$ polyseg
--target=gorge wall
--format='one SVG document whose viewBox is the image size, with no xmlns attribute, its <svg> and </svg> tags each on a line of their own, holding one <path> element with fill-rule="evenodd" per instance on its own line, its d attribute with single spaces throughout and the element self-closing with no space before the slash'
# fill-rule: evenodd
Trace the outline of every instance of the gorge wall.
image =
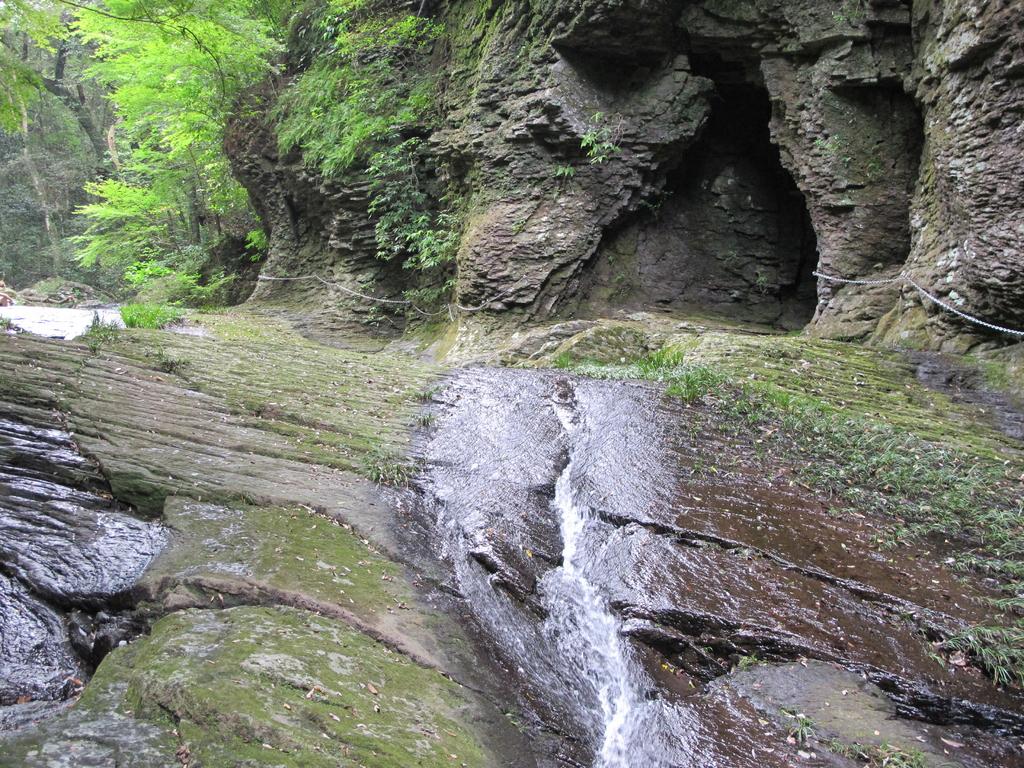
<svg viewBox="0 0 1024 768">
<path fill-rule="evenodd" d="M 439 73 L 434 118 L 420 130 L 427 167 L 460 201 L 463 228 L 454 273 L 456 303 L 483 308 L 482 315 L 518 323 L 652 307 L 706 312 L 839 337 L 954 349 L 1007 340 L 938 310 L 906 282 L 848 285 L 817 279 L 813 270 L 850 279 L 883 280 L 903 274 L 955 307 L 1011 327 L 1024 328 L 1024 221 L 1020 215 L 1024 185 L 1024 20 L 1015 0 L 556 0 L 456 1 L 422 7 L 445 26 L 428 62 Z M 376 259 L 366 174 L 357 167 L 329 180 L 304 165 L 300 152 L 282 153 L 265 115 L 307 58 L 296 42 L 278 82 L 268 85 L 230 129 L 226 144 L 236 173 L 249 190 L 271 238 L 264 276 L 319 275 L 340 284 L 340 290 L 317 281 L 261 282 L 254 299 L 322 308 L 337 322 L 379 320 L 379 309 L 349 291 L 397 299 L 416 282 L 410 271 Z M 586 151 L 587 141 L 609 145 L 603 157 Z"/>
</svg>

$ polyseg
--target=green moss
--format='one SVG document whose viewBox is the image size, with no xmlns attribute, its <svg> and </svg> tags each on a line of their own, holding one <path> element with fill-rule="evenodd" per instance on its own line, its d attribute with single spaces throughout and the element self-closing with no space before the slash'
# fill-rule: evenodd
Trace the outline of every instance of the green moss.
<svg viewBox="0 0 1024 768">
<path fill-rule="evenodd" d="M 440 370 L 408 355 L 379 353 L 374 355 L 320 344 L 302 337 L 282 321 L 238 312 L 197 315 L 194 320 L 209 333 L 205 338 L 138 330 L 122 334 L 107 347 L 143 366 L 166 373 L 166 360 L 187 361 L 173 372 L 186 376 L 188 386 L 222 400 L 233 412 L 253 419 L 254 426 L 286 438 L 271 455 L 334 467 L 372 476 L 366 457 L 373 452 L 403 453 L 419 411 L 418 395 L 440 375 Z"/>
<path fill-rule="evenodd" d="M 167 502 L 164 522 L 176 532 L 176 545 L 161 555 L 144 577 L 143 586 L 154 598 L 175 588 L 179 584 L 199 584 L 206 575 L 237 581 L 243 599 L 247 591 L 256 602 L 272 593 L 275 600 L 286 601 L 288 595 L 338 606 L 375 625 L 399 607 L 410 622 L 417 618 L 404 610 L 415 602 L 398 566 L 379 553 L 349 527 L 303 508 L 252 507 L 230 508 L 177 498 Z"/>
<path fill-rule="evenodd" d="M 107 666 L 129 681 L 129 697 L 137 716 L 158 722 L 172 720 L 193 759 L 206 766 L 236 766 L 248 760 L 254 765 L 313 766 L 363 765 L 381 767 L 483 765 L 484 753 L 472 734 L 459 721 L 465 703 L 460 688 L 433 670 L 421 667 L 356 631 L 334 621 L 292 609 L 243 607 L 219 611 L 186 611 L 166 617 L 155 625 L 151 636 L 115 653 Z"/>
</svg>

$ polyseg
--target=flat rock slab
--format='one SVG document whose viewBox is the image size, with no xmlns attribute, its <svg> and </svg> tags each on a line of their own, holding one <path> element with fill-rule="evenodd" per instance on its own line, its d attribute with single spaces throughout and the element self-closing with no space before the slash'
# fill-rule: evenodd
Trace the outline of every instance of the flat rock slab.
<svg viewBox="0 0 1024 768">
<path fill-rule="evenodd" d="M 828 754 L 843 756 L 843 746 L 857 745 L 866 752 L 873 748 L 894 747 L 908 755 L 920 754 L 922 768 L 983 768 L 1024 766 L 1024 753 L 1006 740 L 1001 740 L 966 727 L 947 727 L 899 718 L 895 707 L 885 693 L 862 676 L 828 663 L 810 661 L 779 665 L 758 665 L 719 680 L 715 686 L 720 689 L 732 689 L 756 706 L 759 711 L 786 729 L 795 729 L 798 716 L 804 718 L 812 732 L 804 749 L 819 753 L 818 758 L 826 764 L 834 759 Z M 862 766 L 863 760 L 852 764 Z"/>
<path fill-rule="evenodd" d="M 444 667 L 443 651 L 438 648 L 431 627 L 442 618 L 421 609 L 400 568 L 349 527 L 301 507 L 230 507 L 173 496 L 165 505 L 164 520 L 171 532 L 171 545 L 157 558 L 138 585 L 137 594 L 144 600 L 161 602 L 164 610 L 209 606 L 212 599 L 219 605 L 260 604 L 292 605 L 341 619 L 414 658 L 431 665 Z"/>
</svg>

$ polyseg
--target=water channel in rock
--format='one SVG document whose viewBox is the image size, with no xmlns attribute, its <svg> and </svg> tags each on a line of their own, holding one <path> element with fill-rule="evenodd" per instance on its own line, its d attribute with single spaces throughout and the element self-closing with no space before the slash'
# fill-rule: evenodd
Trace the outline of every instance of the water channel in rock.
<svg viewBox="0 0 1024 768">
<path fill-rule="evenodd" d="M 765 465 L 729 481 L 697 476 L 686 468 L 698 459 L 722 460 L 724 448 L 710 439 L 704 444 L 686 430 L 687 412 L 648 384 L 586 380 L 550 373 L 470 368 L 454 376 L 442 398 L 440 421 L 425 450 L 424 517 L 433 529 L 437 550 L 453 569 L 454 582 L 488 647 L 501 658 L 537 717 L 562 736 L 559 761 L 602 768 L 749 767 L 789 765 L 789 757 L 765 739 L 765 706 L 777 717 L 786 700 L 808 689 L 849 703 L 850 712 L 872 723 L 915 723 L 914 739 L 942 755 L 942 739 L 975 745 L 958 756 L 960 766 L 1019 765 L 1019 759 L 990 746 L 1009 734 L 1024 735 L 1020 698 L 936 664 L 924 638 L 931 629 L 957 626 L 951 610 L 984 613 L 984 601 L 922 564 L 889 562 L 872 554 L 860 525 L 829 514 L 819 500 L 799 487 L 782 490 Z M 757 672 L 734 674 L 736 661 L 748 655 L 792 671 L 745 686 L 743 681 Z M 937 583 L 945 596 L 907 594 L 905 584 Z M 862 690 L 863 712 L 846 693 Z M 796 689 L 783 681 L 802 679 Z"/>
</svg>

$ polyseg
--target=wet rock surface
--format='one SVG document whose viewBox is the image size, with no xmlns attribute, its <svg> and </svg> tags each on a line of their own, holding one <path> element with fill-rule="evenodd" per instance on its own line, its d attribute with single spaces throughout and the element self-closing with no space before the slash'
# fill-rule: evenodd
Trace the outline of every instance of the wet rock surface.
<svg viewBox="0 0 1024 768">
<path fill-rule="evenodd" d="M 831 503 L 794 483 L 782 472 L 754 472 L 725 487 L 710 473 L 693 474 L 695 462 L 718 463 L 727 448 L 706 434 L 704 443 L 686 432 L 686 409 L 662 398 L 657 386 L 580 380 L 561 375 L 476 369 L 457 374 L 443 396 L 446 408 L 426 450 L 425 519 L 434 522 L 438 548 L 453 567 L 454 583 L 483 632 L 527 691 L 526 700 L 563 736 L 566 755 L 598 765 L 783 765 L 797 758 L 793 749 L 769 750 L 755 712 L 720 686 L 706 684 L 725 677 L 741 658 L 752 657 L 779 664 L 813 658 L 861 674 L 885 691 L 887 711 L 919 721 L 980 727 L 1001 745 L 1024 733 L 1021 697 L 997 689 L 976 671 L 940 665 L 930 643 L 987 614 L 986 594 L 962 584 L 931 558 L 894 560 L 878 556 L 871 521 L 832 514 Z M 618 763 L 608 757 L 608 734 L 615 732 L 635 762 Z M 966 746 L 966 765 L 982 765 L 991 752 Z M 576 509 L 573 525 L 567 527 L 566 509 Z M 582 744 L 574 743 L 576 728 L 586 736 Z M 592 611 L 571 608 L 589 600 Z"/>
<path fill-rule="evenodd" d="M 0 589 L 5 594 L 0 609 L 0 705 L 62 699 L 81 688 L 88 673 L 114 646 L 139 631 L 136 622 L 116 615 L 131 588 L 166 541 L 161 527 L 137 520 L 114 502 L 96 466 L 81 455 L 71 438 L 46 411 L 13 407 L 7 402 L 0 407 Z"/>
<path fill-rule="evenodd" d="M 48 589 L 67 575 L 77 602 L 54 606 L 55 621 L 21 581 L 3 579 L 33 600 L 22 612 L 43 622 L 37 634 L 60 629 L 51 647 L 22 632 L 11 636 L 51 655 L 54 683 L 91 672 L 78 649 L 83 636 L 104 648 L 124 617 L 140 619 L 152 631 L 105 656 L 84 691 L 74 683 L 71 701 L 48 707 L 29 702 L 3 709 L 0 766 L 159 766 L 204 765 L 331 766 L 354 763 L 382 768 L 410 765 L 536 765 L 524 740 L 498 705 L 493 673 L 474 657 L 439 592 L 396 560 L 392 501 L 371 482 L 351 472 L 369 448 L 399 444 L 416 409 L 416 394 L 429 384 L 430 370 L 412 360 L 368 357 L 319 345 L 249 319 L 236 325 L 211 321 L 204 337 L 138 332 L 124 333 L 124 354 L 21 336 L 0 339 L 0 396 L 19 424 L 3 433 L 28 457 L 3 472 L 32 480 L 22 516 L 11 518 L 25 549 L 35 551 L 44 564 L 34 570 L 21 559 L 15 565 Z M 123 565 L 125 551 L 150 545 L 152 522 L 110 526 L 105 516 L 123 513 L 112 497 L 133 502 L 151 518 L 160 518 L 166 544 L 139 580 L 87 563 L 75 570 L 63 546 L 95 546 L 112 564 Z M 118 592 L 113 602 L 129 612 L 96 609 L 105 578 Z M 79 536 L 67 534 L 67 500 L 81 506 Z M 38 483 L 57 475 L 69 488 L 39 490 Z M 165 363 L 188 354 L 188 360 L 170 373 Z M 88 462 L 73 449 L 76 444 L 88 451 Z M 61 430 L 49 419 L 59 410 Z"/>
<path fill-rule="evenodd" d="M 765 716 L 787 730 L 793 730 L 800 719 L 810 730 L 801 747 L 816 754 L 818 764 L 845 766 L 861 764 L 866 758 L 857 753 L 843 755 L 844 749 L 857 744 L 858 752 L 870 754 L 871 749 L 897 749 L 905 755 L 919 755 L 919 763 L 924 767 L 959 766 L 966 768 L 1011 767 L 1024 765 L 1024 757 L 1008 742 L 970 728 L 946 727 L 902 718 L 885 692 L 859 675 L 830 664 L 813 662 L 756 666 L 717 681 L 715 687 L 734 691 L 751 703 Z"/>
</svg>

